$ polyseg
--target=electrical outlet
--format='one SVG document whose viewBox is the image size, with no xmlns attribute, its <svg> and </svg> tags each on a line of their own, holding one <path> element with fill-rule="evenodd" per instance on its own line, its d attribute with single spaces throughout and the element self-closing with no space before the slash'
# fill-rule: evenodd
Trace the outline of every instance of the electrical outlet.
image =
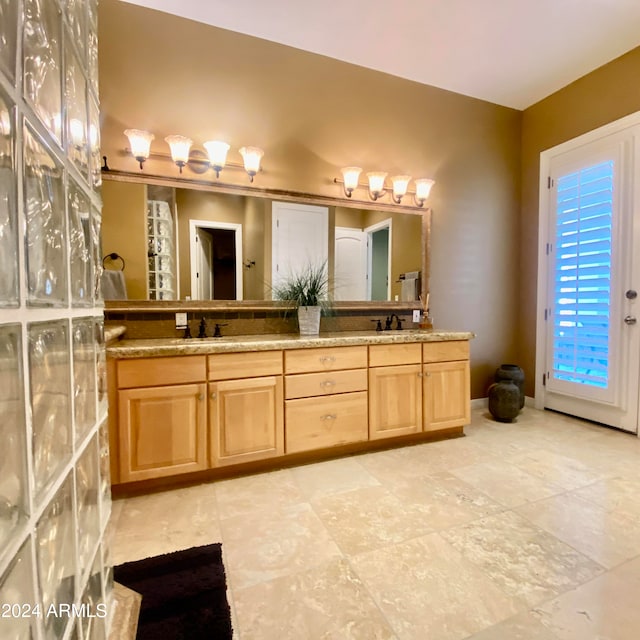
<svg viewBox="0 0 640 640">
<path fill-rule="evenodd" d="M 415 323 L 419 323 L 421 320 L 421 311 L 419 310 L 413 310 L 413 316 L 412 321 Z"/>
<path fill-rule="evenodd" d="M 183 312 L 175 313 L 176 329 L 183 329 L 187 327 L 187 313 Z"/>
</svg>

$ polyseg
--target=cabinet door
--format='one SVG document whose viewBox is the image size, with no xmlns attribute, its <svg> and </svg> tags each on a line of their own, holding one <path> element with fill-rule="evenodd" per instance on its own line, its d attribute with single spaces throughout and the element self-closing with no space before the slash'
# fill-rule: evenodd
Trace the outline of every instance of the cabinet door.
<svg viewBox="0 0 640 640">
<path fill-rule="evenodd" d="M 127 389 L 118 391 L 120 449 L 120 481 L 125 482 L 155 478 L 207 469 L 205 402 L 206 384 L 190 384 L 169 386 Z"/>
<path fill-rule="evenodd" d="M 370 368 L 369 373 L 369 438 L 373 440 L 415 433 L 422 431 L 422 402 L 421 365 L 403 365 L 397 366 Z"/>
<path fill-rule="evenodd" d="M 423 388 L 424 430 L 428 431 L 457 426 L 462 426 L 470 423 L 470 384 L 469 361 L 454 361 L 452 362 L 432 363 L 424 365 Z"/>
<path fill-rule="evenodd" d="M 256 378 L 222 381 L 209 384 L 209 406 L 210 452 L 212 466 L 222 466 L 283 455 L 284 450 L 283 399 L 283 385 L 281 375 Z"/>
</svg>

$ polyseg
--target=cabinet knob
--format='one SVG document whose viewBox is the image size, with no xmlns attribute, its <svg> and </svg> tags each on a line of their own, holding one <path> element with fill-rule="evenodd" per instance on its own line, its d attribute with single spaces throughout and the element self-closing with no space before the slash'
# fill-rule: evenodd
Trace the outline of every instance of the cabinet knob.
<svg viewBox="0 0 640 640">
<path fill-rule="evenodd" d="M 333 362 L 335 361 L 335 357 L 331 356 L 324 356 L 320 357 L 320 359 L 321 362 Z"/>
<path fill-rule="evenodd" d="M 203 393 L 199 393 L 197 397 L 198 400 L 201 401 L 204 399 L 204 395 Z"/>
<path fill-rule="evenodd" d="M 417 375 L 417 377 L 421 378 L 423 377 L 423 373 L 422 372 L 418 372 Z"/>
<path fill-rule="evenodd" d="M 214 400 L 217 398 L 217 394 L 216 392 L 212 392 L 210 395 L 210 397 L 213 401 Z"/>
<path fill-rule="evenodd" d="M 325 380 L 320 383 L 320 387 L 321 386 L 326 388 L 327 387 L 335 386 L 336 382 L 332 380 Z"/>
</svg>

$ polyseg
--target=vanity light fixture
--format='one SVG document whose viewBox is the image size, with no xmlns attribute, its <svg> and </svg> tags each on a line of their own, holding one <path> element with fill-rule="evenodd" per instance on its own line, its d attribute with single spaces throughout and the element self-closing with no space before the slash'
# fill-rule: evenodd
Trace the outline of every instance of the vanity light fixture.
<svg viewBox="0 0 640 640">
<path fill-rule="evenodd" d="M 147 131 L 135 129 L 128 129 L 123 132 L 128 137 L 131 148 L 131 153 L 139 163 L 141 171 L 145 160 L 149 158 L 151 141 L 156 137 L 153 134 Z"/>
<path fill-rule="evenodd" d="M 216 178 L 219 178 L 220 171 L 223 169 L 226 163 L 227 153 L 230 147 L 230 145 L 225 142 L 219 141 L 208 141 L 203 143 L 209 157 L 209 164 L 216 174 Z"/>
<path fill-rule="evenodd" d="M 343 175 L 344 187 L 344 192 L 346 197 L 350 198 L 354 189 L 357 188 L 359 180 L 360 173 L 362 172 L 362 168 L 358 167 L 345 167 L 341 169 Z"/>
<path fill-rule="evenodd" d="M 260 169 L 261 160 L 264 154 L 262 149 L 255 147 L 243 147 L 238 150 L 243 157 L 244 167 L 250 178 L 250 182 L 253 182 L 254 177 Z"/>
<path fill-rule="evenodd" d="M 170 147 L 172 159 L 179 168 L 180 173 L 182 173 L 183 168 L 189 160 L 189 154 L 191 146 L 193 143 L 192 139 L 179 135 L 171 135 L 164 138 Z"/>
<path fill-rule="evenodd" d="M 414 198 L 417 206 L 422 207 L 424 203 L 429 196 L 432 187 L 435 183 L 435 181 L 431 179 L 422 178 L 424 179 L 416 179 L 415 182 L 416 188 L 416 192 Z"/>
<path fill-rule="evenodd" d="M 360 184 L 359 177 L 362 169 L 358 167 L 345 167 L 341 169 L 342 178 L 334 178 L 334 183 L 342 184 L 345 196 L 351 198 L 354 191 L 359 187 L 367 188 L 370 200 L 376 201 L 389 192 L 394 204 L 402 204 L 403 197 L 409 194 L 413 195 L 414 205 L 422 208 L 428 198 L 432 187 L 436 181 L 425 178 L 414 179 L 415 191 L 409 190 L 409 184 L 412 176 L 406 175 L 397 175 L 390 178 L 391 188 L 385 186 L 387 172 L 367 172 L 368 184 Z"/>
<path fill-rule="evenodd" d="M 159 152 L 151 152 L 150 145 L 155 136 L 147 131 L 135 129 L 127 129 L 124 133 L 129 139 L 130 149 L 125 150 L 131 153 L 139 163 L 142 171 L 143 164 L 150 156 L 154 158 L 171 159 L 178 166 L 181 174 L 185 165 L 189 164 L 195 173 L 203 173 L 209 168 L 214 170 L 218 179 L 223 167 L 243 168 L 249 176 L 251 183 L 254 177 L 261 169 L 261 162 L 264 152 L 261 148 L 254 147 L 242 147 L 239 151 L 243 158 L 243 164 L 236 162 L 227 162 L 227 153 L 230 147 L 226 142 L 216 141 L 208 141 L 204 143 L 208 158 L 200 151 L 191 152 L 193 140 L 181 135 L 169 135 L 165 139 L 171 150 L 171 155 Z"/>
</svg>

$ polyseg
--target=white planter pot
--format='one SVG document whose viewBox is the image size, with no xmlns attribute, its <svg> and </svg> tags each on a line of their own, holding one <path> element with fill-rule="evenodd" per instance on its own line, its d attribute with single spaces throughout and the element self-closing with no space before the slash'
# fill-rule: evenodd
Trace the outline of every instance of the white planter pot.
<svg viewBox="0 0 640 640">
<path fill-rule="evenodd" d="M 299 331 L 301 335 L 315 335 L 319 334 L 321 307 L 319 306 L 302 306 L 297 309 L 298 315 Z"/>
</svg>

